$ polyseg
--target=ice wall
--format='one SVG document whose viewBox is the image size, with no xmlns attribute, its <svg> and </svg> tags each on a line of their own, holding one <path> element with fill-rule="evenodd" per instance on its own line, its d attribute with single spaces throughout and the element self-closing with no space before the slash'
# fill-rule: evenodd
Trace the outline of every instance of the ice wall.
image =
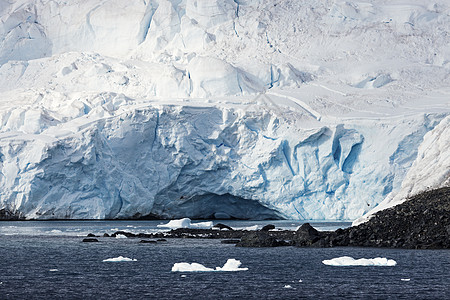
<svg viewBox="0 0 450 300">
<path fill-rule="evenodd" d="M 127 102 L 119 95 L 103 95 L 102 101 L 91 101 L 92 106 L 88 108 L 75 100 L 59 107 L 61 112 L 77 108 L 76 117 L 65 122 L 56 122 L 52 116 L 44 114 L 45 108 L 35 111 L 28 109 L 17 128 L 25 131 L 32 124 L 38 124 L 27 134 L 9 130 L 0 135 L 1 163 L 1 206 L 11 211 L 19 212 L 29 218 L 121 218 L 142 216 L 150 214 L 170 218 L 176 217 L 207 218 L 213 217 L 262 218 L 282 217 L 308 219 L 353 219 L 366 212 L 400 183 L 400 179 L 412 161 L 404 157 L 415 157 L 416 148 L 404 146 L 405 141 L 418 140 L 441 119 L 442 115 L 430 115 L 406 119 L 401 123 L 364 120 L 309 129 L 300 129 L 301 118 L 286 119 L 286 113 L 277 114 L 263 109 L 246 110 L 246 106 L 219 107 L 211 105 L 138 105 L 132 101 Z M 14 115 L 4 116 L 6 123 L 17 119 Z M 405 139 L 403 132 L 414 132 Z"/>
<path fill-rule="evenodd" d="M 391 193 L 376 207 L 363 216 L 354 221 L 355 226 L 367 220 L 378 211 L 386 209 L 396 205 L 402 203 L 409 198 L 422 192 L 443 187 L 450 186 L 450 117 L 446 117 L 431 131 L 426 134 L 423 141 L 419 147 L 417 157 L 402 183 L 400 190 Z"/>
<path fill-rule="evenodd" d="M 291 1 L 131 0 L 42 1 L 18 0 L 0 2 L 0 208 L 30 218 L 123 218 L 144 216 L 206 218 L 211 217 L 329 219 L 354 219 L 369 211 L 391 193 L 399 190 L 425 134 L 449 114 L 449 18 L 447 1 L 439 0 L 426 5 L 421 0 L 396 1 Z M 429 180 L 438 185 L 443 176 L 430 172 Z M 408 177 L 404 185 L 411 186 L 422 177 Z M 435 148 L 426 146 L 421 152 L 424 157 Z M 449 152 L 444 149 L 437 154 L 443 160 Z M 448 128 L 448 122 L 438 128 Z"/>
</svg>

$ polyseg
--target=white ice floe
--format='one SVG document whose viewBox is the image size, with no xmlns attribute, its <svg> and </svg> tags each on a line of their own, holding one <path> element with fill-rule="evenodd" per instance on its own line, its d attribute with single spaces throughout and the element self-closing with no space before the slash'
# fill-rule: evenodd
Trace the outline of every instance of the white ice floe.
<svg viewBox="0 0 450 300">
<path fill-rule="evenodd" d="M 223 267 L 216 267 L 216 271 L 246 271 L 249 269 L 247 268 L 238 268 L 241 266 L 241 262 L 239 260 L 233 259 L 228 259 L 226 263 L 225 263 Z"/>
<path fill-rule="evenodd" d="M 197 263 L 188 263 L 182 262 L 180 263 L 175 263 L 172 268 L 172 272 L 210 272 L 215 271 L 214 269 L 205 267 L 201 264 Z"/>
<path fill-rule="evenodd" d="M 211 221 L 195 223 L 191 223 L 191 219 L 187 218 L 182 218 L 184 219 L 172 220 L 168 222 L 170 223 L 157 225 L 157 227 L 162 228 L 168 228 L 172 229 L 183 228 L 206 229 L 211 229 L 213 226 L 213 222 Z"/>
<path fill-rule="evenodd" d="M 233 259 L 228 259 L 226 263 L 225 263 L 223 267 L 217 267 L 214 269 L 206 267 L 204 265 L 197 263 L 187 263 L 183 262 L 179 263 L 175 263 L 172 268 L 172 272 L 209 272 L 224 271 L 228 272 L 239 271 L 246 271 L 249 269 L 247 268 L 240 268 L 241 263 L 239 260 Z"/>
<path fill-rule="evenodd" d="M 112 258 L 111 258 L 103 260 L 103 262 L 128 262 L 137 261 L 137 259 L 133 259 L 121 256 L 118 257 Z"/>
<path fill-rule="evenodd" d="M 401 281 L 407 281 L 405 282 L 412 280 L 409 278 L 402 278 Z"/>
<path fill-rule="evenodd" d="M 128 237 L 122 234 L 117 234 L 116 237 L 118 239 L 125 239 Z"/>
<path fill-rule="evenodd" d="M 49 269 L 50 272 L 56 272 L 60 270 L 57 269 Z"/>
<path fill-rule="evenodd" d="M 254 226 L 245 227 L 244 230 L 250 231 L 254 231 L 258 230 L 259 226 L 258 228 L 258 225 L 252 225 Z"/>
<path fill-rule="evenodd" d="M 335 266 L 394 266 L 397 264 L 395 260 L 384 258 L 382 257 L 378 257 L 370 259 L 363 258 L 359 259 L 355 259 L 351 257 L 345 256 L 341 257 L 335 258 L 328 260 L 323 260 L 322 263 L 326 265 Z"/>
<path fill-rule="evenodd" d="M 289 289 L 293 288 L 292 287 L 291 285 L 285 285 L 284 288 Z"/>
</svg>

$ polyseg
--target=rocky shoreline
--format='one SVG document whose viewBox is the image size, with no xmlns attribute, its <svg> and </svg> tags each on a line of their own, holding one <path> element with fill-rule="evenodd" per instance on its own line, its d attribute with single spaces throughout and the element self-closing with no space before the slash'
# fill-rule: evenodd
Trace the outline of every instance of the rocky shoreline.
<svg viewBox="0 0 450 300">
<path fill-rule="evenodd" d="M 120 234 L 130 238 L 141 238 L 143 243 L 157 243 L 158 239 L 175 238 L 222 239 L 223 243 L 235 244 L 239 247 L 271 247 L 286 246 L 309 247 L 335 247 L 342 246 L 403 248 L 414 249 L 450 249 L 450 187 L 447 187 L 422 193 L 394 207 L 378 212 L 367 222 L 354 227 L 332 231 L 318 231 L 308 223 L 303 224 L 297 231 L 277 230 L 274 225 L 268 225 L 257 231 L 235 230 L 224 224 L 217 224 L 211 229 L 193 229 L 183 228 L 151 234 L 142 233 L 138 234 L 122 231 L 118 231 L 111 235 L 105 234 L 104 237 L 115 237 Z M 84 241 L 91 242 L 96 240 L 92 234 Z"/>
</svg>

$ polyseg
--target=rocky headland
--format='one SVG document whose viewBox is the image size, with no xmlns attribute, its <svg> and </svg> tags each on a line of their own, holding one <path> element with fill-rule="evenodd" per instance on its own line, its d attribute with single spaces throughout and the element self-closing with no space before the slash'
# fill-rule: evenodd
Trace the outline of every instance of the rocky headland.
<svg viewBox="0 0 450 300">
<path fill-rule="evenodd" d="M 149 234 L 134 234 L 129 232 L 119 231 L 107 236 L 115 237 L 120 234 L 130 238 L 152 239 L 175 238 L 188 238 L 221 239 L 223 243 L 230 243 L 240 247 L 269 247 L 286 246 L 309 247 L 336 247 L 343 246 L 403 248 L 418 249 L 450 249 L 450 187 L 447 187 L 422 193 L 409 199 L 403 203 L 391 208 L 378 212 L 367 222 L 354 227 L 332 231 L 318 231 L 307 222 L 295 231 L 283 230 L 277 230 L 271 223 L 258 231 L 236 230 L 224 224 L 217 224 L 211 229 L 201 229 L 181 228 L 168 231 Z"/>
</svg>

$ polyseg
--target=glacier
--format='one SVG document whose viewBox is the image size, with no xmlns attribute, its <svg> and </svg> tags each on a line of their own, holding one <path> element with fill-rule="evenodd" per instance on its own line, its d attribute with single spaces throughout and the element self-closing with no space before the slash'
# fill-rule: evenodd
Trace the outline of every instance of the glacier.
<svg viewBox="0 0 450 300">
<path fill-rule="evenodd" d="M 398 193 L 398 199 L 432 186 L 448 185 L 450 61 L 448 2 L 439 0 L 426 5 L 420 0 L 351 2 L 347 1 L 223 1 L 200 0 L 98 1 L 44 1 L 18 0 L 0 3 L 0 212 L 28 219 L 37 219 L 212 218 L 266 219 L 279 218 L 327 220 L 354 220 L 381 207 Z"/>
</svg>

